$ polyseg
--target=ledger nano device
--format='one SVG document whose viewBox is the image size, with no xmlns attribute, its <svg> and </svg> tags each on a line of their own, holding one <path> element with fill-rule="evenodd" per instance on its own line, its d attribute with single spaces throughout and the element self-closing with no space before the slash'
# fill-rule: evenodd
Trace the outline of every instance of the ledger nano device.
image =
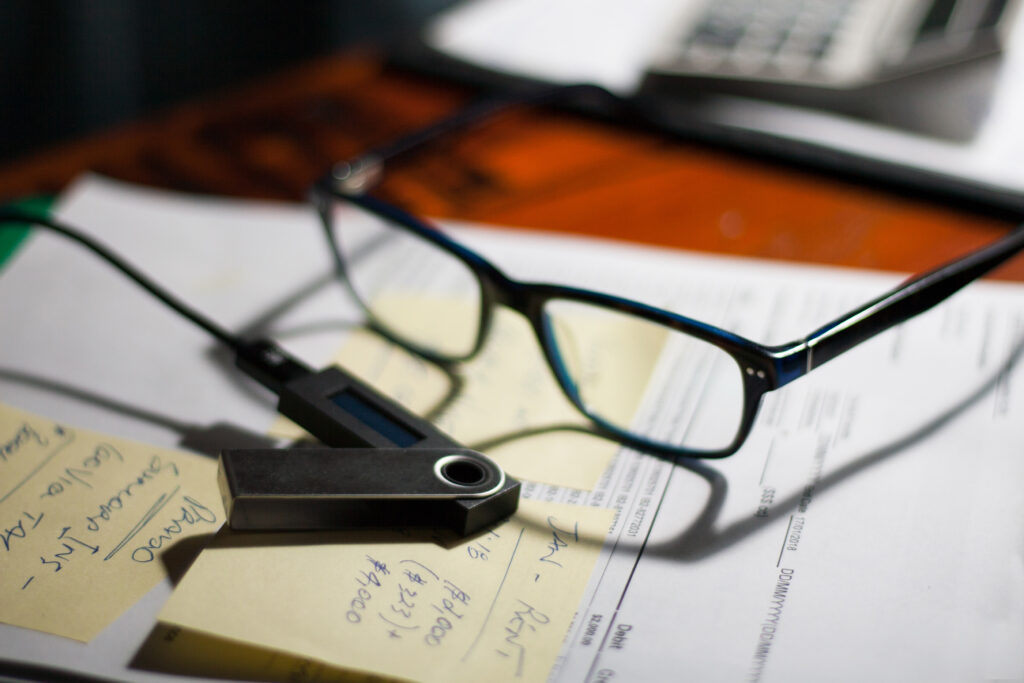
<svg viewBox="0 0 1024 683">
<path fill-rule="evenodd" d="M 279 395 L 278 411 L 307 430 L 329 448 L 252 449 L 223 451 L 220 458 L 219 483 L 229 523 L 233 529 L 268 530 L 412 526 L 446 527 L 466 536 L 515 512 L 521 486 L 485 455 L 463 447 L 433 425 L 335 366 L 314 373 L 271 342 L 259 340 L 239 351 L 236 365 Z"/>
</svg>

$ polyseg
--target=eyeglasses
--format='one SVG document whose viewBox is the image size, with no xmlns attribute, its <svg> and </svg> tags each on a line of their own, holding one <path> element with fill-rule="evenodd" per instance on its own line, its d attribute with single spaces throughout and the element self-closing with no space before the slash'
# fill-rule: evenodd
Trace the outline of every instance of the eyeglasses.
<svg viewBox="0 0 1024 683">
<path fill-rule="evenodd" d="M 339 164 L 316 183 L 311 195 L 322 219 L 338 271 L 379 332 L 430 360 L 448 363 L 469 360 L 483 347 L 499 303 L 527 317 L 554 375 L 568 399 L 604 432 L 628 445 L 661 453 L 707 458 L 725 457 L 737 451 L 750 433 L 762 396 L 787 384 L 872 337 L 931 308 L 1024 249 L 1024 228 L 1018 228 L 990 245 L 914 278 L 793 342 L 768 347 L 709 324 L 625 298 L 567 286 L 515 281 L 478 254 L 450 238 L 431 224 L 369 193 L 381 179 L 386 163 L 442 135 L 476 125 L 510 105 L 596 96 L 622 105 L 607 92 L 589 85 L 553 89 L 520 101 L 490 101 L 471 106 L 449 118 L 353 160 Z M 668 402 L 679 408 L 672 423 L 652 419 L 652 406 Z M 362 208 L 363 215 L 352 217 L 352 205 Z"/>
</svg>

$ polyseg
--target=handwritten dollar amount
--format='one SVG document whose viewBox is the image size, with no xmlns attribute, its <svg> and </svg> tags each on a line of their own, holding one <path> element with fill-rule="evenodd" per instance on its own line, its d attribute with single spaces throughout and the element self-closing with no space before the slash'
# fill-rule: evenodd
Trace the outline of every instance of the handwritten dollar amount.
<svg viewBox="0 0 1024 683">
<path fill-rule="evenodd" d="M 471 596 L 450 579 L 446 578 L 424 563 L 411 559 L 402 559 L 390 566 L 367 555 L 365 564 L 354 576 L 356 587 L 344 617 L 349 623 L 360 624 L 369 618 L 381 628 L 388 638 L 420 637 L 429 647 L 439 646 L 465 617 L 471 602 Z"/>
<path fill-rule="evenodd" d="M 344 606 L 345 621 L 361 633 L 375 638 L 416 640 L 429 648 L 445 647 L 466 648 L 458 657 L 460 662 L 479 661 L 498 656 L 491 664 L 517 678 L 523 676 L 553 633 L 567 626 L 568 614 L 558 616 L 566 621 L 555 626 L 555 612 L 550 612 L 550 591 L 568 571 L 580 540 L 579 522 L 549 515 L 537 526 L 513 528 L 512 524 L 488 530 L 450 550 L 443 558 L 434 553 L 414 558 L 398 554 L 364 555 L 348 579 L 352 582 Z"/>
</svg>

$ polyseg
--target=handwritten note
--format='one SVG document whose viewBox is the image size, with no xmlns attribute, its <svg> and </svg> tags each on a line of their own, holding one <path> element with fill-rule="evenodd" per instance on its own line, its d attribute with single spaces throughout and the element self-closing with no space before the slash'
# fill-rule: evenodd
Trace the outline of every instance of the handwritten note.
<svg viewBox="0 0 1024 683">
<path fill-rule="evenodd" d="M 613 517 L 610 510 L 523 500 L 519 513 L 503 523 L 468 539 L 387 532 L 351 532 L 323 534 L 239 534 L 224 530 L 197 560 L 159 615 L 162 622 L 247 644 L 282 651 L 338 667 L 424 681 L 495 681 L 544 680 L 560 649 Z"/>
<path fill-rule="evenodd" d="M 565 397 L 555 381 L 528 323 L 519 315 L 500 308 L 487 344 L 478 357 L 458 367 L 460 385 L 453 385 L 452 379 L 441 369 L 364 330 L 353 332 L 334 360 L 416 413 L 429 415 L 438 426 L 464 444 L 485 452 L 514 477 L 584 490 L 592 489 L 619 447 L 616 443 L 589 432 L 589 423 Z M 605 404 L 617 401 L 627 406 L 635 406 L 653 367 L 654 354 L 635 353 L 630 360 L 637 365 L 633 386 L 618 382 L 607 388 Z M 282 418 L 271 430 L 278 436 L 298 437 L 302 431 Z M 415 297 L 409 296 L 404 305 L 415 310 Z M 431 322 L 443 328 L 444 320 Z"/>
<path fill-rule="evenodd" d="M 215 532 L 222 522 L 223 513 L 215 478 L 216 462 L 199 456 L 148 446 L 77 429 L 0 404 L 0 621 L 87 642 L 167 575 L 167 549 L 184 539 Z"/>
</svg>

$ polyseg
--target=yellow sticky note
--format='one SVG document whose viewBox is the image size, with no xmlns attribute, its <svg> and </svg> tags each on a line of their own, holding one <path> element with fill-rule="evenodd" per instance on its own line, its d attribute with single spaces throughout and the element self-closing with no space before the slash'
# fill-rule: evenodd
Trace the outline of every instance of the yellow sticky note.
<svg viewBox="0 0 1024 683">
<path fill-rule="evenodd" d="M 240 534 L 223 531 L 191 568 L 159 615 L 163 622 L 250 645 L 281 651 L 341 668 L 424 681 L 481 681 L 543 680 L 553 666 L 612 521 L 614 511 L 524 500 L 516 515 L 493 528 L 467 539 L 442 538 L 393 532 L 354 532 L 283 534 Z"/>
<path fill-rule="evenodd" d="M 215 533 L 225 518 L 216 484 L 216 462 L 201 456 L 149 446 L 77 429 L 0 404 L 0 600 L 0 621 L 84 641 L 91 639 L 167 575 L 169 560 L 168 548 L 186 539 Z"/>
<path fill-rule="evenodd" d="M 131 668 L 181 676 L 235 680 L 292 683 L 299 681 L 315 681 L 319 683 L 380 683 L 384 679 L 372 674 L 362 674 L 329 666 L 323 663 L 277 651 L 239 643 L 173 626 L 157 624 L 132 660 Z"/>
</svg>

